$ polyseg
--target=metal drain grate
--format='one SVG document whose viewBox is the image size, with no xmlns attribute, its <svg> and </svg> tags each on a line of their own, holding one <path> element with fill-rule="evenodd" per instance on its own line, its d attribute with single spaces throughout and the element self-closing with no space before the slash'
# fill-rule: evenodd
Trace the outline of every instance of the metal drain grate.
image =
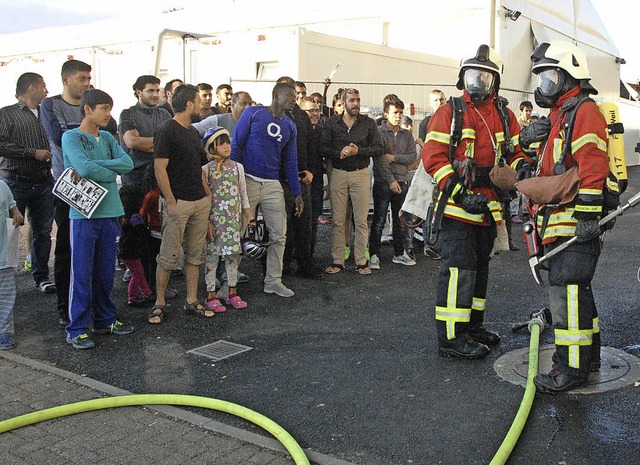
<svg viewBox="0 0 640 465">
<path fill-rule="evenodd" d="M 221 340 L 220 340 L 213 343 L 190 350 L 186 353 L 189 353 L 209 358 L 216 362 L 239 354 L 251 350 L 253 348 L 239 344 Z"/>
</svg>

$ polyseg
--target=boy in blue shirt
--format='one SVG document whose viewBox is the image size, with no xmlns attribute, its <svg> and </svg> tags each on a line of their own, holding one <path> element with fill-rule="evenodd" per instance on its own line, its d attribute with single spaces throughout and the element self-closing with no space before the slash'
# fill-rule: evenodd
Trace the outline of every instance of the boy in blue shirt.
<svg viewBox="0 0 640 465">
<path fill-rule="evenodd" d="M 127 173 L 133 169 L 133 161 L 111 134 L 98 128 L 106 125 L 110 118 L 113 101 L 109 95 L 99 89 L 91 89 L 83 92 L 80 105 L 83 119 L 79 127 L 65 132 L 62 137 L 65 170 L 72 167 L 78 176 L 95 181 L 106 189 L 107 194 L 91 216 L 87 218 L 72 206 L 69 213 L 72 258 L 69 310 L 70 323 L 66 326 L 67 342 L 77 349 L 88 349 L 96 346 L 88 333 L 88 327 L 93 319 L 92 334 L 113 334 L 122 335 L 132 333 L 134 328 L 115 319 L 117 311 L 111 296 L 113 286 L 118 237 L 120 233 L 118 218 L 124 214 L 116 182 L 116 175 Z"/>
</svg>

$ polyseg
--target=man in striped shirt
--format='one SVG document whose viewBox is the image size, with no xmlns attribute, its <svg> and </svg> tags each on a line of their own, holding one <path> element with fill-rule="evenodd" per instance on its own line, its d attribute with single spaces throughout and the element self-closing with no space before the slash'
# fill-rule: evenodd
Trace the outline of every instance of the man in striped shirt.
<svg viewBox="0 0 640 465">
<path fill-rule="evenodd" d="M 25 209 L 29 209 L 29 220 L 33 231 L 32 248 L 32 274 L 36 288 L 45 293 L 56 293 L 55 285 L 49 280 L 49 269 L 48 264 L 51 248 L 51 233 L 54 214 L 53 195 L 53 178 L 51 172 L 51 154 L 47 135 L 40 118 L 40 104 L 47 94 L 46 84 L 41 76 L 35 73 L 24 73 L 18 79 L 16 89 L 17 103 L 0 109 L 0 177 L 11 189 L 19 211 L 24 216 Z"/>
</svg>

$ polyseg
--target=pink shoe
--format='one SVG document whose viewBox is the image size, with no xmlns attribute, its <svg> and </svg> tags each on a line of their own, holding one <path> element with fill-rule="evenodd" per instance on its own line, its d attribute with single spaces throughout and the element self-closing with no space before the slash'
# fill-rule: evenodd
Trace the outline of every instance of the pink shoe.
<svg viewBox="0 0 640 465">
<path fill-rule="evenodd" d="M 218 298 L 214 298 L 210 300 L 207 300 L 206 304 L 207 308 L 215 313 L 219 313 L 226 312 L 226 307 L 222 305 Z"/>
<path fill-rule="evenodd" d="M 245 308 L 249 305 L 236 294 L 234 294 L 229 296 L 226 300 L 226 304 L 231 305 L 236 309 L 241 309 Z"/>
</svg>

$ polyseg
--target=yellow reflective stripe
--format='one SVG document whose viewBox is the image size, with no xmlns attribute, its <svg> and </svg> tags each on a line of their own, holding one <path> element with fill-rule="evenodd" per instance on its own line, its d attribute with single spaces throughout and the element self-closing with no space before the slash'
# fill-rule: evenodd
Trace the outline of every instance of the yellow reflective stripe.
<svg viewBox="0 0 640 465">
<path fill-rule="evenodd" d="M 577 369 L 581 368 L 580 367 L 580 345 L 570 345 L 568 348 L 568 366 Z"/>
<path fill-rule="evenodd" d="M 579 194 L 585 194 L 597 196 L 601 196 L 602 194 L 602 189 L 594 189 L 580 188 L 579 190 Z"/>
<path fill-rule="evenodd" d="M 476 132 L 474 129 L 468 128 L 463 128 L 461 138 L 464 139 L 476 139 Z"/>
<path fill-rule="evenodd" d="M 446 164 L 439 169 L 435 172 L 433 177 L 436 182 L 436 183 L 440 183 L 444 178 L 454 173 L 454 171 L 451 165 L 452 164 Z"/>
<path fill-rule="evenodd" d="M 575 227 L 578 221 L 572 217 L 574 209 L 570 207 L 551 214 L 545 230 L 543 239 L 560 236 L 565 237 L 570 237 L 575 236 Z M 537 226 L 539 231 L 541 231 L 543 219 L 541 214 L 537 220 Z"/>
<path fill-rule="evenodd" d="M 444 307 L 436 306 L 436 320 L 442 321 L 463 322 L 469 322 L 470 320 L 471 309 L 455 308 Z"/>
<path fill-rule="evenodd" d="M 607 147 L 606 142 L 593 133 L 587 133 L 572 142 L 571 147 L 572 153 L 574 153 L 587 144 L 592 143 L 596 144 L 597 148 L 603 151 L 603 152 L 607 152 Z"/>
<path fill-rule="evenodd" d="M 569 346 L 576 345 L 581 346 L 585 346 L 592 345 L 592 339 L 593 331 L 590 329 L 572 331 L 566 330 L 556 329 L 554 333 L 555 333 L 555 345 Z"/>
<path fill-rule="evenodd" d="M 474 158 L 475 156 L 475 144 L 472 142 L 467 141 L 464 153 L 465 156 L 469 158 Z"/>
<path fill-rule="evenodd" d="M 514 170 L 517 169 L 517 165 L 525 158 L 522 157 L 517 157 L 511 162 L 510 167 L 514 169 Z"/>
<path fill-rule="evenodd" d="M 484 220 L 484 214 L 473 214 L 466 211 L 452 202 L 446 204 L 444 213 L 447 215 L 467 220 L 476 223 L 481 224 Z"/>
<path fill-rule="evenodd" d="M 567 326 L 569 330 L 579 330 L 579 317 L 578 294 L 578 285 L 572 284 L 567 286 L 567 292 L 566 296 L 567 302 Z"/>
<path fill-rule="evenodd" d="M 600 331 L 599 323 L 599 319 L 598 317 L 594 317 L 593 320 L 592 324 L 593 326 L 593 334 L 599 333 Z"/>
<path fill-rule="evenodd" d="M 540 145 L 541 147 L 541 143 L 539 140 L 538 142 L 534 142 L 529 145 L 529 149 L 539 149 Z"/>
<path fill-rule="evenodd" d="M 486 306 L 486 299 L 481 298 L 477 297 L 473 297 L 472 304 L 472 310 L 480 311 L 484 311 Z"/>
<path fill-rule="evenodd" d="M 504 142 L 505 139 L 504 134 L 503 132 L 499 132 L 495 134 L 496 138 L 496 142 L 499 143 Z"/>
<path fill-rule="evenodd" d="M 455 267 L 451 267 L 449 270 L 450 276 L 448 285 L 447 296 L 447 308 L 455 308 L 457 303 L 457 290 L 458 286 L 459 270 Z"/>
<path fill-rule="evenodd" d="M 511 137 L 511 143 L 515 146 L 519 144 L 519 134 L 516 135 Z"/>
<path fill-rule="evenodd" d="M 607 178 L 606 181 L 606 185 L 609 191 L 615 193 L 619 193 L 620 189 L 619 184 L 618 182 Z"/>
<path fill-rule="evenodd" d="M 459 191 L 463 189 L 463 186 L 460 184 L 456 184 L 451 192 L 450 197 L 455 197 Z"/>
<path fill-rule="evenodd" d="M 490 211 L 491 214 L 494 220 L 498 223 L 502 222 L 503 218 L 502 215 L 503 211 L 502 204 L 496 201 L 491 200 L 488 204 Z"/>
<path fill-rule="evenodd" d="M 425 143 L 431 141 L 431 140 L 445 144 L 449 145 L 450 141 L 450 134 L 434 131 L 432 131 L 427 134 L 427 137 Z"/>
<path fill-rule="evenodd" d="M 595 213 L 599 213 L 603 210 L 601 205 L 590 205 L 576 204 L 575 207 L 575 211 L 580 212 Z"/>
<path fill-rule="evenodd" d="M 554 139 L 553 152 L 553 157 L 554 163 L 559 161 L 562 151 L 563 144 L 563 140 L 559 138 L 555 138 L 557 139 Z"/>
<path fill-rule="evenodd" d="M 561 225 L 563 226 L 547 227 L 544 235 L 543 240 L 550 237 L 571 237 L 575 236 L 575 226 L 571 226 Z"/>
</svg>

